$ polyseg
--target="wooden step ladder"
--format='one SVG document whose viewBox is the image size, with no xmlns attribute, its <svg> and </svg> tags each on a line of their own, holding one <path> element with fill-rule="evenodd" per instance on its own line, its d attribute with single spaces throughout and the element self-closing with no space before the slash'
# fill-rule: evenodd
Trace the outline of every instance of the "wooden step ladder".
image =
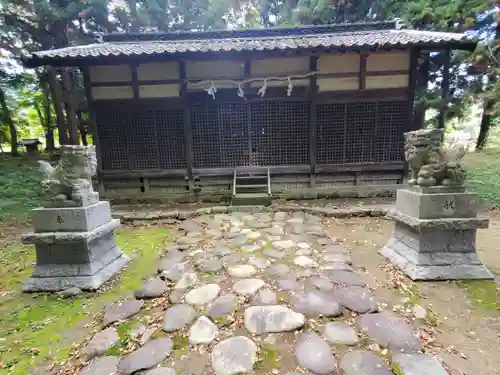
<svg viewBox="0 0 500 375">
<path fill-rule="evenodd" d="M 263 168 L 247 169 L 240 171 L 235 167 L 233 174 L 233 191 L 232 206 L 265 206 L 271 204 L 271 189 L 270 168 Z"/>
</svg>

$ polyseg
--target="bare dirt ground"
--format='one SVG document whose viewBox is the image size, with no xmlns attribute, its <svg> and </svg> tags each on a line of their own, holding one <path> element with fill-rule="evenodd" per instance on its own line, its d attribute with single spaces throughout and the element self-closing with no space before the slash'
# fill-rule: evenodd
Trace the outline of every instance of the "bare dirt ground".
<svg viewBox="0 0 500 375">
<path fill-rule="evenodd" d="M 418 296 L 418 303 L 430 311 L 436 319 L 436 328 L 422 323 L 423 335 L 428 336 L 430 349 L 448 366 L 452 375 L 491 375 L 500 374 L 500 334 L 498 300 L 499 276 L 496 281 L 497 293 L 497 309 L 486 309 L 473 303 L 473 299 L 459 282 L 426 282 L 412 283 L 393 268 L 378 254 L 378 250 L 384 246 L 392 231 L 393 223 L 383 218 L 332 219 L 328 233 L 352 252 L 352 263 L 365 270 L 368 283 L 376 286 L 375 293 L 380 300 L 396 309 L 401 308 L 407 295 L 394 286 L 400 282 L 416 291 Z M 480 259 L 498 276 L 500 268 L 500 259 L 498 255 L 500 248 L 500 213 L 488 213 L 491 220 L 489 229 L 479 231 L 477 246 Z"/>
</svg>

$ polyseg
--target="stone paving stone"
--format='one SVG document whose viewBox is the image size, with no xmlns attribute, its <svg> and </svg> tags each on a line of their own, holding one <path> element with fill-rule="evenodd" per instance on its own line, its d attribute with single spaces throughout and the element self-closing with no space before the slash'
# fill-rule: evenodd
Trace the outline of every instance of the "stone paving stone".
<svg viewBox="0 0 500 375">
<path fill-rule="evenodd" d="M 263 250 L 263 254 L 271 258 L 278 259 L 282 259 L 286 256 L 286 252 L 273 249 L 274 248 L 266 248 Z"/>
<path fill-rule="evenodd" d="M 448 375 L 448 373 L 437 359 L 426 354 L 407 354 L 397 353 L 392 355 L 392 363 L 397 365 L 401 375 Z"/>
<path fill-rule="evenodd" d="M 264 281 L 260 279 L 243 279 L 234 283 L 232 289 L 238 294 L 246 297 L 250 297 L 254 296 L 257 291 L 265 285 Z"/>
<path fill-rule="evenodd" d="M 277 241 L 273 242 L 273 247 L 276 247 L 277 249 L 286 250 L 294 247 L 295 245 L 295 243 L 293 241 L 289 240 L 279 240 L 281 241 Z"/>
<path fill-rule="evenodd" d="M 295 353 L 296 359 L 300 366 L 306 368 L 314 373 L 323 375 L 332 374 L 336 368 L 337 362 L 335 357 L 330 347 L 327 342 L 315 334 L 311 333 L 303 333 L 298 336 L 295 348 Z"/>
<path fill-rule="evenodd" d="M 338 316 L 342 314 L 342 309 L 339 303 L 332 298 L 317 291 L 298 293 L 292 298 L 292 305 L 294 310 L 303 314 L 310 318 L 314 318 L 319 316 L 332 317 Z"/>
<path fill-rule="evenodd" d="M 334 290 L 333 294 L 336 299 L 341 305 L 350 310 L 361 314 L 370 313 L 378 311 L 378 305 L 375 297 L 372 292 L 363 287 L 351 286 L 346 287 L 339 287 Z"/>
<path fill-rule="evenodd" d="M 114 327 L 110 327 L 106 329 L 95 334 L 86 346 L 81 350 L 80 354 L 83 359 L 88 360 L 101 355 L 105 353 L 120 340 L 117 331 Z"/>
<path fill-rule="evenodd" d="M 313 259 L 309 257 L 305 256 L 298 256 L 294 258 L 293 263 L 301 267 L 318 267 L 318 263 Z"/>
<path fill-rule="evenodd" d="M 235 265 L 228 268 L 228 272 L 232 277 L 239 278 L 248 278 L 252 276 L 257 273 L 257 269 L 251 265 L 245 264 L 243 265 Z"/>
<path fill-rule="evenodd" d="M 175 370 L 171 368 L 162 367 L 158 367 L 158 368 L 153 369 L 146 372 L 145 375 L 175 375 L 177 374 Z"/>
<path fill-rule="evenodd" d="M 347 345 L 355 345 L 359 343 L 358 335 L 356 330 L 348 325 L 342 322 L 331 322 L 326 324 L 323 328 L 323 333 L 327 341 L 332 344 Z"/>
<path fill-rule="evenodd" d="M 330 271 L 324 271 L 327 276 L 328 276 L 329 280 L 333 282 L 338 284 L 342 284 L 350 286 L 365 286 L 365 283 L 361 276 L 355 272 L 339 270 L 334 270 Z"/>
<path fill-rule="evenodd" d="M 189 330 L 189 342 L 191 345 L 202 344 L 209 344 L 216 339 L 219 335 L 219 331 L 217 327 L 211 320 L 204 316 L 200 316 L 197 321 L 193 324 Z"/>
<path fill-rule="evenodd" d="M 183 328 L 192 322 L 196 317 L 196 310 L 189 305 L 185 304 L 178 304 L 173 306 L 166 310 L 164 315 L 163 322 L 163 330 L 166 332 L 173 332 L 179 330 Z"/>
<path fill-rule="evenodd" d="M 284 279 L 280 279 L 276 281 L 277 286 L 277 290 L 284 291 L 294 291 L 299 289 L 299 285 L 295 279 L 296 278 L 290 278 Z"/>
<path fill-rule="evenodd" d="M 245 328 L 250 332 L 254 334 L 273 333 L 291 331 L 302 327 L 305 323 L 305 318 L 303 314 L 297 313 L 286 307 L 279 305 L 271 305 L 269 306 L 251 306 L 246 309 L 244 315 L 244 320 Z"/>
<path fill-rule="evenodd" d="M 277 301 L 277 297 L 276 293 L 275 293 L 269 289 L 260 289 L 255 296 L 252 301 L 252 305 L 258 306 L 271 305 L 276 305 Z"/>
<path fill-rule="evenodd" d="M 144 345 L 144 346 L 121 359 L 118 365 L 118 370 L 121 375 L 129 375 L 141 370 L 149 369 L 159 364 L 169 356 L 172 350 L 173 344 L 172 340 L 167 337 L 162 337 L 150 341 Z"/>
<path fill-rule="evenodd" d="M 265 270 L 265 274 L 269 277 L 275 278 L 276 277 L 284 277 L 288 275 L 290 271 L 290 269 L 287 265 L 283 264 L 273 264 Z"/>
<path fill-rule="evenodd" d="M 193 286 L 197 284 L 198 280 L 198 275 L 194 272 L 185 272 L 180 278 L 176 284 L 175 283 L 174 289 L 186 289 Z"/>
<path fill-rule="evenodd" d="M 260 257 L 253 257 L 248 260 L 248 262 L 249 264 L 259 269 L 265 269 L 271 265 L 271 263 L 268 259 Z"/>
<path fill-rule="evenodd" d="M 191 265 L 186 262 L 179 262 L 178 260 L 174 260 L 166 258 L 162 258 L 159 263 L 157 268 L 159 273 L 160 273 L 160 277 L 167 280 L 176 282 L 181 278 L 183 274 L 187 272 L 191 269 Z"/>
<path fill-rule="evenodd" d="M 197 267 L 200 272 L 216 272 L 222 269 L 223 266 L 221 260 L 220 260 L 216 258 L 211 258 L 213 259 L 207 259 L 198 263 Z"/>
<path fill-rule="evenodd" d="M 125 300 L 127 301 L 117 302 L 109 305 L 105 307 L 103 321 L 103 325 L 107 326 L 117 321 L 126 319 L 138 313 L 145 302 L 141 300 Z"/>
<path fill-rule="evenodd" d="M 211 363 L 216 375 L 231 375 L 243 373 L 252 373 L 254 365 L 257 360 L 257 345 L 251 340 L 243 336 L 237 336 L 223 341 L 216 345 L 214 347 L 211 354 Z"/>
<path fill-rule="evenodd" d="M 215 284 L 208 284 L 191 290 L 186 294 L 185 299 L 186 303 L 193 305 L 204 305 L 209 303 L 217 297 L 220 291 L 219 285 Z"/>
<path fill-rule="evenodd" d="M 350 265 L 352 264 L 351 258 L 348 254 L 340 253 L 327 253 L 323 256 L 323 260 L 326 262 L 331 262 L 346 263 Z"/>
<path fill-rule="evenodd" d="M 116 374 L 118 370 L 118 364 L 121 358 L 112 356 L 103 356 L 105 357 L 95 358 L 81 370 L 80 375 L 105 375 Z"/>
<path fill-rule="evenodd" d="M 383 360 L 376 353 L 362 350 L 356 350 L 345 354 L 340 362 L 340 367 L 343 371 L 345 375 L 392 375 L 392 372 L 387 367 Z M 427 374 L 431 375 L 435 374 Z"/>
<path fill-rule="evenodd" d="M 332 282 L 325 278 L 317 276 L 318 277 L 312 277 L 307 281 L 307 285 L 316 289 L 317 289 L 322 292 L 328 292 L 333 290 L 334 286 Z"/>
<path fill-rule="evenodd" d="M 207 316 L 215 318 L 229 315 L 231 313 L 237 308 L 238 304 L 238 297 L 234 294 L 225 294 L 227 295 L 222 295 L 215 299 L 209 308 L 207 309 L 206 314 Z"/>
<path fill-rule="evenodd" d="M 394 315 L 388 312 L 380 312 L 382 313 L 367 314 L 360 317 L 357 322 L 360 330 L 366 333 L 371 340 L 381 345 L 387 345 L 395 352 L 401 352 L 412 353 L 421 350 L 421 345 L 417 333 L 412 326 L 405 322 L 403 318 Z"/>
<path fill-rule="evenodd" d="M 167 286 L 164 281 L 158 278 L 153 278 L 145 281 L 141 288 L 135 291 L 134 294 L 137 299 L 150 299 L 159 297 L 163 295 L 167 290 Z"/>
</svg>

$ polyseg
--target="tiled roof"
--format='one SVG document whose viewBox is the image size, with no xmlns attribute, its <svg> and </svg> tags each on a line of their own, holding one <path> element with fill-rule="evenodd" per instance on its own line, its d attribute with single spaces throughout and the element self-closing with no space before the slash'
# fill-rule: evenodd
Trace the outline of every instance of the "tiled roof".
<svg viewBox="0 0 500 375">
<path fill-rule="evenodd" d="M 172 54 L 219 52 L 263 51 L 323 48 L 340 48 L 353 49 L 366 47 L 370 48 L 401 47 L 413 45 L 432 46 L 442 46 L 452 44 L 468 49 L 474 48 L 476 43 L 463 34 L 435 32 L 389 28 L 395 23 L 383 23 L 381 24 L 370 24 L 371 27 L 359 27 L 359 24 L 347 25 L 334 25 L 279 29 L 265 29 L 234 31 L 164 33 L 120 34 L 111 34 L 104 36 L 101 43 L 91 44 L 37 52 L 26 58 L 26 62 L 32 65 L 39 65 L 43 63 L 49 63 L 59 60 L 77 60 L 100 57 L 136 56 Z"/>
</svg>

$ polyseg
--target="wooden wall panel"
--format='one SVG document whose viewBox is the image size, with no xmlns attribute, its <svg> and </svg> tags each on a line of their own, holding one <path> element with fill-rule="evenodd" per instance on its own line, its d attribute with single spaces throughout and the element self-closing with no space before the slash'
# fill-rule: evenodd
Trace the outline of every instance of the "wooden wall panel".
<svg viewBox="0 0 500 375">
<path fill-rule="evenodd" d="M 107 86 L 105 87 L 92 87 L 92 96 L 93 100 L 100 100 L 121 99 L 133 99 L 133 90 L 131 86 Z"/>
<path fill-rule="evenodd" d="M 189 79 L 232 78 L 244 77 L 244 63 L 236 61 L 231 61 L 225 60 L 223 61 L 186 61 L 186 77 Z"/>
<path fill-rule="evenodd" d="M 309 64 L 310 60 L 309 57 L 291 57 L 289 58 L 278 58 L 257 60 L 253 60 L 250 62 L 251 68 L 251 76 L 254 77 L 275 75 L 276 76 L 280 76 L 297 73 L 305 73 L 309 72 Z"/>
<path fill-rule="evenodd" d="M 90 81 L 93 82 L 115 82 L 132 81 L 132 76 L 131 71 L 129 65 L 98 65 L 89 67 Z"/>
<path fill-rule="evenodd" d="M 359 72 L 360 62 L 360 55 L 357 53 L 346 53 L 342 54 L 323 54 L 319 56 L 318 63 L 318 70 L 319 74 L 332 73 L 350 73 Z"/>
<path fill-rule="evenodd" d="M 367 60 L 367 68 L 366 66 L 368 72 L 380 71 L 399 70 L 408 70 L 409 66 L 409 51 L 396 51 L 392 52 L 378 52 L 369 54 Z"/>
<path fill-rule="evenodd" d="M 393 76 L 371 76 L 366 77 L 366 89 L 374 89 L 395 88 L 408 87 L 408 75 L 395 75 Z"/>
<path fill-rule="evenodd" d="M 139 87 L 139 98 L 151 98 L 172 97 L 180 97 L 180 84 L 164 84 L 162 85 L 143 85 Z"/>
<path fill-rule="evenodd" d="M 344 78 L 318 78 L 317 83 L 319 92 L 332 91 L 356 90 L 359 89 L 359 77 L 346 77 Z"/>
<path fill-rule="evenodd" d="M 179 62 L 163 62 L 161 63 L 152 63 L 142 64 L 138 65 L 137 72 L 138 76 L 138 80 L 158 80 L 179 79 Z"/>
</svg>

